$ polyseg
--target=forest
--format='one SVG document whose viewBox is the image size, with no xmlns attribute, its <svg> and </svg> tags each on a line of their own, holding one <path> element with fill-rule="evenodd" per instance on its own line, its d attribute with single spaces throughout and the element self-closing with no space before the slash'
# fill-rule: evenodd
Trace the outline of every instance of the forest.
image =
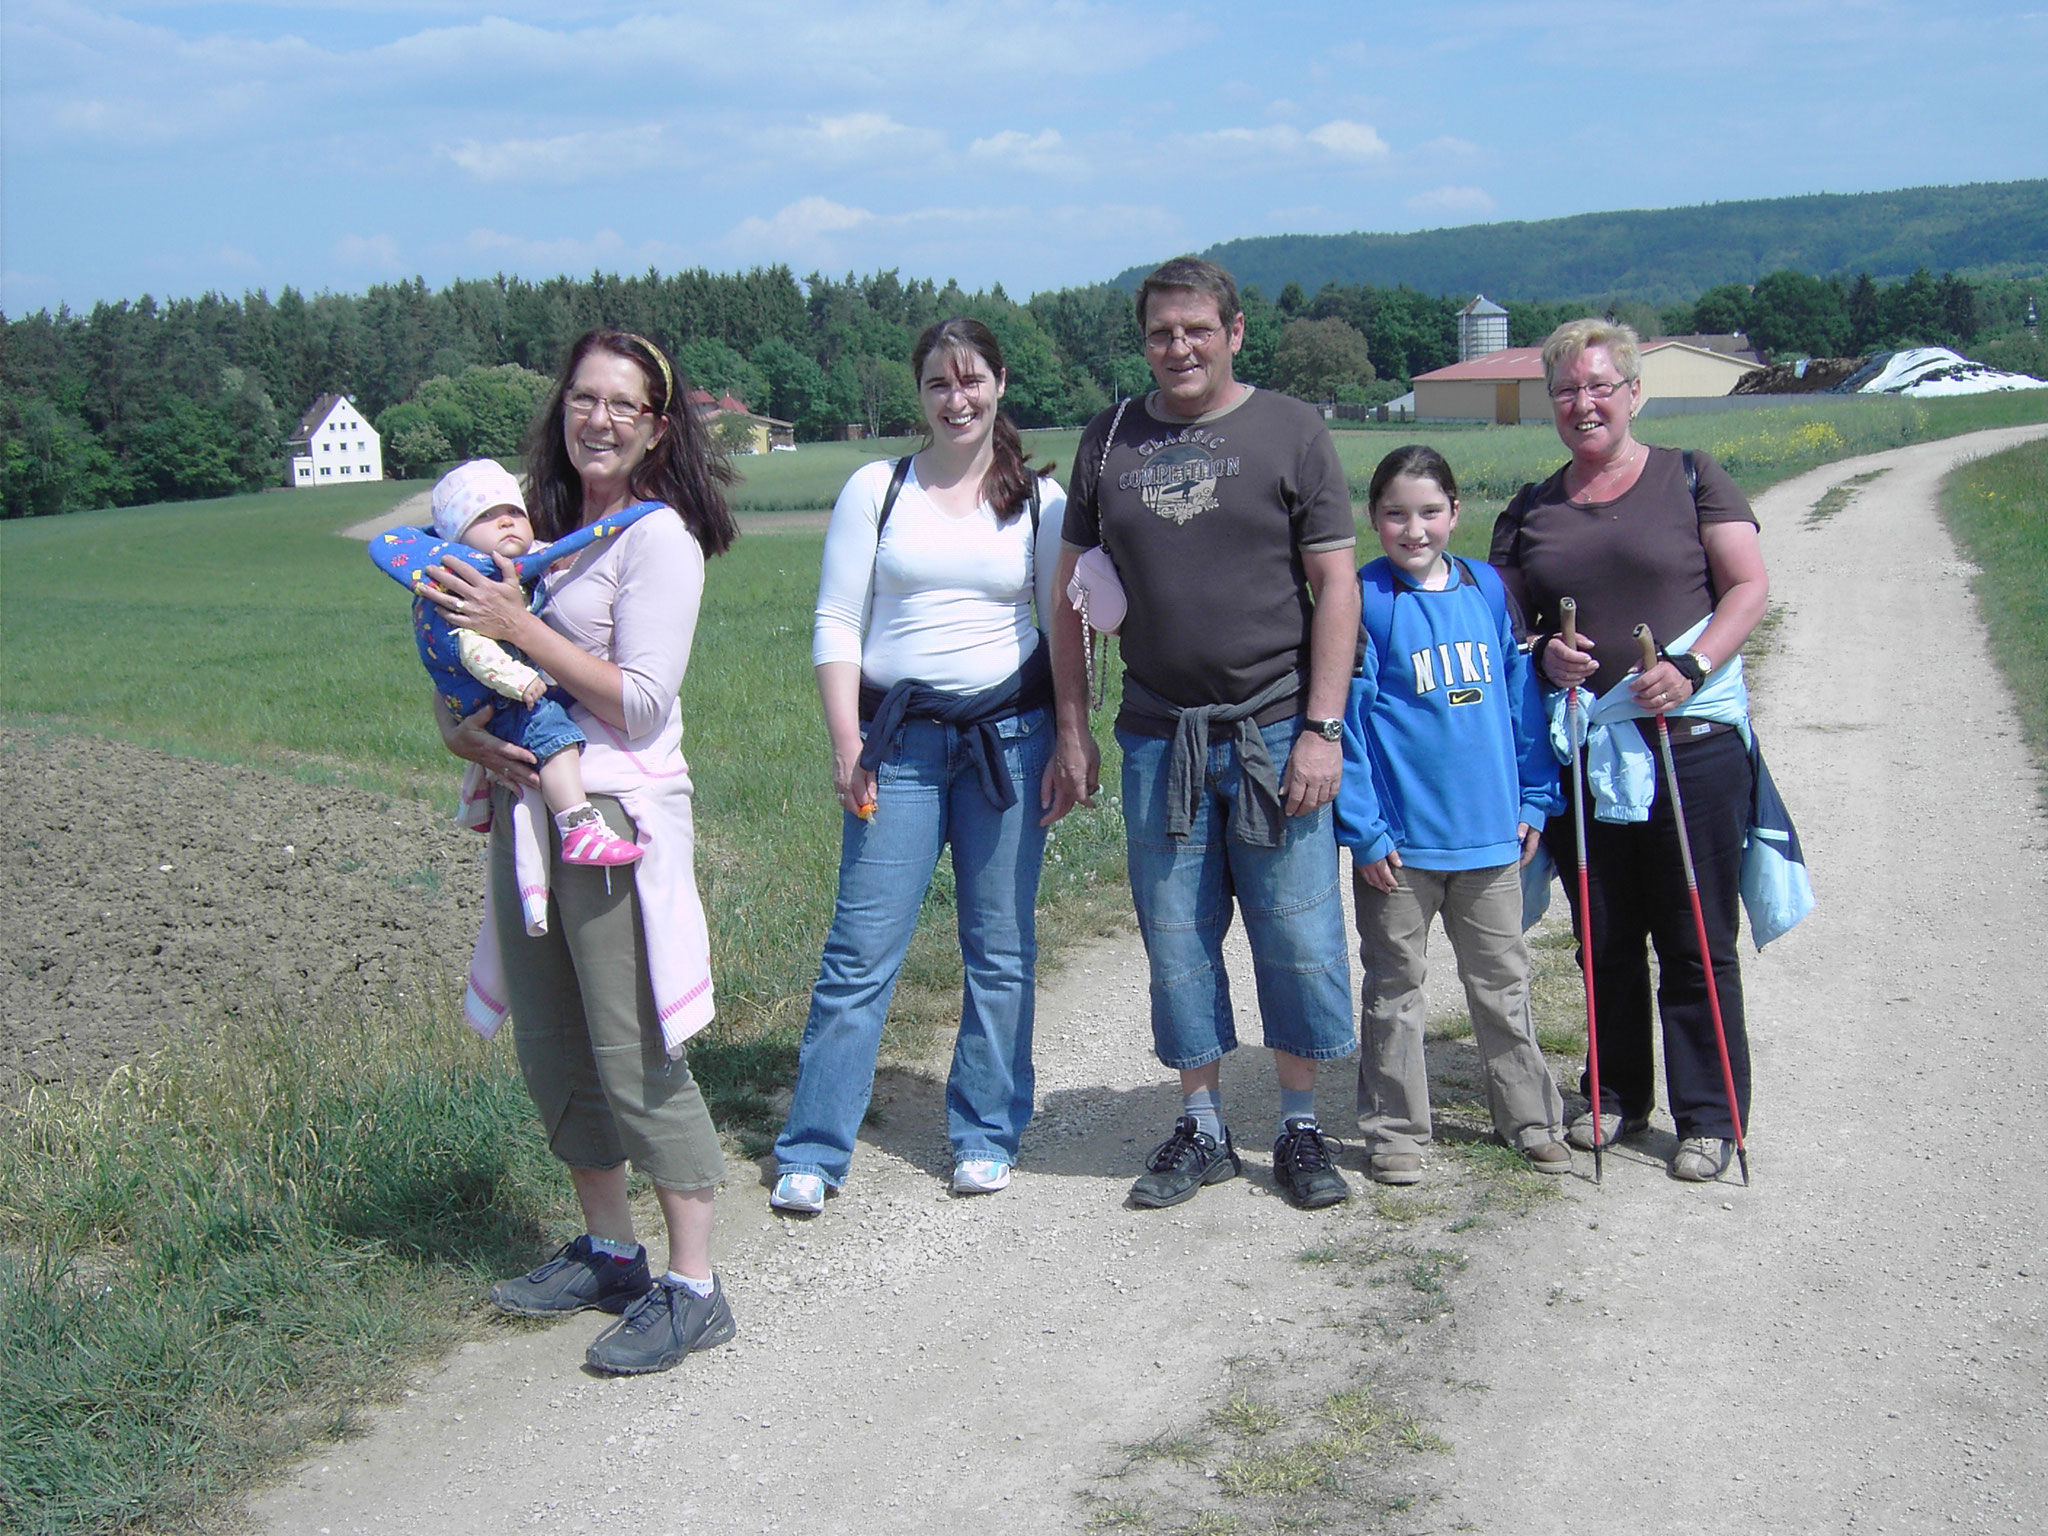
<svg viewBox="0 0 2048 1536">
<path fill-rule="evenodd" d="M 635 329 L 666 347 L 690 383 L 796 425 L 800 440 L 913 431 L 919 415 L 907 358 L 919 330 L 956 313 L 983 319 L 1001 340 L 1010 374 L 1005 406 L 1023 427 L 1080 423 L 1116 398 L 1150 386 L 1128 287 L 1107 283 L 1041 293 L 1020 304 L 998 287 L 977 293 L 889 271 L 835 278 L 774 266 L 749 271 L 461 280 L 435 290 L 415 278 L 353 294 L 254 293 L 115 302 L 0 321 L 0 516 L 17 517 L 217 496 L 281 483 L 284 448 L 302 412 L 323 392 L 348 394 L 384 437 L 388 475 L 424 476 L 461 457 L 510 454 L 569 341 L 595 324 Z M 1563 318 L 1610 312 L 1648 334 L 1742 331 L 1779 356 L 1841 356 L 1918 343 L 1954 344 L 2000 365 L 2048 377 L 2048 357 L 2022 324 L 2031 289 L 2020 279 L 1913 273 L 1893 283 L 1786 269 L 1749 283 L 1727 282 L 1665 307 L 1612 295 L 1553 302 L 1506 298 L 1513 345 L 1533 344 Z M 1239 378 L 1313 399 L 1375 404 L 1405 390 L 1412 375 L 1456 361 L 1456 315 L 1471 291 L 1427 293 L 1411 286 L 1285 280 L 1271 295 L 1248 283 Z"/>
</svg>

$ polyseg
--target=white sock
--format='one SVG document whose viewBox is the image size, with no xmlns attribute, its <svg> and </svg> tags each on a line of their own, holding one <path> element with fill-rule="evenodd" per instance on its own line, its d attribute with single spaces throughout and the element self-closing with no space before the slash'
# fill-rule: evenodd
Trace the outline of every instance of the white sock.
<svg viewBox="0 0 2048 1536">
<path fill-rule="evenodd" d="M 686 1289 L 696 1296 L 708 1298 L 714 1290 L 715 1280 L 711 1275 L 698 1279 L 685 1276 L 673 1269 L 668 1269 L 662 1277 L 664 1283 Z"/>
<path fill-rule="evenodd" d="M 602 820 L 601 815 L 587 799 L 553 815 L 553 819 L 558 832 L 565 836 L 574 827 L 593 820 Z"/>
</svg>

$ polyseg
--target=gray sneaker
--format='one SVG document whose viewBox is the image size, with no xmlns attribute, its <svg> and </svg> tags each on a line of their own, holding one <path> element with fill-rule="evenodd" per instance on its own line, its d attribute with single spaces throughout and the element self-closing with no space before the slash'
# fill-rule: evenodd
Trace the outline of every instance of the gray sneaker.
<svg viewBox="0 0 2048 1536">
<path fill-rule="evenodd" d="M 670 1369 L 691 1353 L 731 1341 L 737 1329 L 720 1281 L 714 1278 L 713 1292 L 704 1298 L 684 1287 L 658 1279 L 628 1308 L 620 1319 L 600 1333 L 586 1350 L 586 1363 L 594 1369 L 614 1374 L 644 1374 Z"/>
<path fill-rule="evenodd" d="M 1239 1174 L 1243 1168 L 1226 1128 L 1221 1145 L 1199 1129 L 1193 1116 L 1181 1115 L 1171 1136 L 1151 1152 L 1146 1172 L 1135 1181 L 1128 1196 L 1133 1205 L 1145 1208 L 1165 1208 L 1188 1200 L 1204 1186 L 1225 1181 Z"/>
<path fill-rule="evenodd" d="M 490 1301 L 503 1312 L 524 1317 L 552 1317 L 569 1315 L 596 1308 L 615 1313 L 623 1312 L 651 1283 L 644 1247 L 630 1260 L 620 1260 L 594 1250 L 587 1233 L 564 1245 L 551 1259 L 525 1275 L 495 1284 L 490 1291 Z"/>
<path fill-rule="evenodd" d="M 1717 1180 L 1727 1169 L 1733 1156 L 1734 1144 L 1730 1139 L 1711 1137 L 1689 1137 L 1682 1140 L 1670 1164 L 1671 1177 L 1686 1182 L 1709 1182 Z"/>
</svg>

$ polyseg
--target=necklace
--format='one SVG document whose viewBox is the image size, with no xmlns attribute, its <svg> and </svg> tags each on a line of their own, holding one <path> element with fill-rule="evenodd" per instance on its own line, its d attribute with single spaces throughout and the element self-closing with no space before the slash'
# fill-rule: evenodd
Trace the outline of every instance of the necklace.
<svg viewBox="0 0 2048 1536">
<path fill-rule="evenodd" d="M 1644 450 L 1642 444 L 1637 443 L 1621 461 L 1585 478 L 1576 492 L 1570 493 L 1569 500 L 1582 501 L 1596 499 L 1589 494 L 1595 486 L 1627 472 Z"/>
</svg>

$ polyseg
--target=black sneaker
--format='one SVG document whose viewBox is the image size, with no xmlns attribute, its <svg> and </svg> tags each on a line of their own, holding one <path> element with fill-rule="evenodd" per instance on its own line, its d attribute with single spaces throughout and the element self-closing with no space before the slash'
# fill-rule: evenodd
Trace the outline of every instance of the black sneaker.
<svg viewBox="0 0 2048 1536">
<path fill-rule="evenodd" d="M 594 1251 L 587 1233 L 564 1245 L 550 1260 L 523 1276 L 495 1284 L 489 1298 L 503 1312 L 525 1317 L 551 1317 L 568 1315 L 595 1308 L 619 1314 L 648 1289 L 650 1278 L 644 1247 L 629 1261 Z"/>
<path fill-rule="evenodd" d="M 1300 1118 L 1286 1120 L 1283 1131 L 1274 1144 L 1273 1159 L 1276 1180 L 1289 1199 L 1301 1209 L 1318 1209 L 1349 1200 L 1351 1189 L 1332 1162 L 1331 1149 L 1343 1144 L 1324 1135 L 1313 1120 Z"/>
<path fill-rule="evenodd" d="M 715 1279 L 711 1295 L 702 1298 L 687 1288 L 664 1280 L 654 1282 L 615 1322 L 598 1335 L 586 1351 L 586 1363 L 594 1369 L 617 1374 L 643 1374 L 671 1369 L 690 1353 L 723 1344 L 735 1337 L 735 1323 L 720 1282 Z"/>
<path fill-rule="evenodd" d="M 1235 1153 L 1227 1128 L 1220 1146 L 1212 1137 L 1198 1130 L 1194 1117 L 1180 1116 L 1172 1135 L 1155 1149 L 1147 1162 L 1147 1172 L 1134 1181 L 1129 1198 L 1134 1205 L 1147 1208 L 1165 1208 L 1189 1199 L 1205 1185 L 1226 1181 L 1242 1172 L 1241 1158 Z"/>
</svg>

